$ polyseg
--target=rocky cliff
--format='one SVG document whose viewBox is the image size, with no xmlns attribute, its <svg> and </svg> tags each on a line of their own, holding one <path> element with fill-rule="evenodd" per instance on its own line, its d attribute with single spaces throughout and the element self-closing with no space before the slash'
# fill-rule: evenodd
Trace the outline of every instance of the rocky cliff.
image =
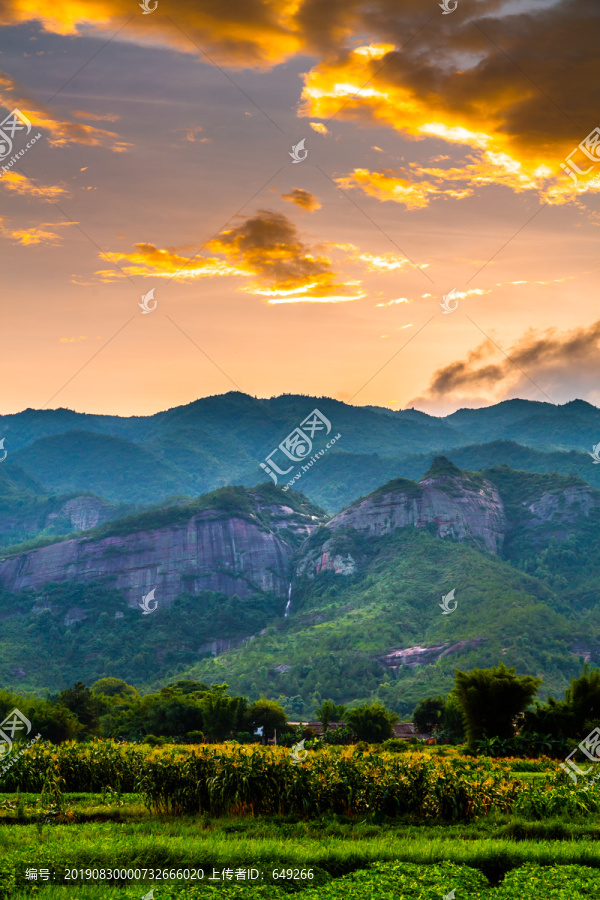
<svg viewBox="0 0 600 900">
<path fill-rule="evenodd" d="M 114 523 L 113 533 L 88 535 L 21 553 L 16 553 L 0 560 L 0 587 L 12 592 L 41 588 L 45 583 L 65 581 L 103 583 L 123 591 L 130 605 L 136 605 L 148 591 L 155 589 L 155 599 L 168 604 L 181 592 L 197 593 L 202 590 L 218 591 L 244 598 L 252 594 L 271 591 L 280 596 L 287 594 L 290 559 L 296 544 L 324 520 L 311 509 L 304 510 L 262 499 L 260 495 L 240 490 L 245 501 L 238 509 L 210 508 L 195 512 L 198 504 L 185 504 L 173 509 L 144 514 Z M 166 521 L 161 527 L 140 527 L 157 519 Z"/>
<path fill-rule="evenodd" d="M 412 527 L 421 528 L 430 527 L 439 537 L 463 541 L 471 541 L 481 548 L 496 554 L 501 551 L 507 527 L 504 506 L 498 489 L 487 479 L 463 472 L 441 456 L 435 460 L 430 470 L 418 484 L 401 478 L 393 480 L 332 518 L 326 526 L 334 534 L 348 528 L 366 536 L 376 537 L 385 535 L 398 528 Z M 300 563 L 300 571 L 331 569 L 339 574 L 352 574 L 356 569 L 356 561 L 351 554 L 336 552 L 338 542 L 332 539 L 324 542 L 316 555 L 312 553 Z"/>
<path fill-rule="evenodd" d="M 497 467 L 481 474 L 461 471 L 444 457 L 437 457 L 427 474 L 417 483 L 402 479 L 393 480 L 334 516 L 325 526 L 332 536 L 323 540 L 316 546 L 309 543 L 297 566 L 298 574 L 313 574 L 326 569 L 342 575 L 353 575 L 359 567 L 358 555 L 344 546 L 343 536 L 350 530 L 366 538 L 383 536 L 398 528 L 427 528 L 442 538 L 470 542 L 481 549 L 500 556 L 510 543 L 510 556 L 519 555 L 514 546 L 527 544 L 531 549 L 546 545 L 551 538 L 563 540 L 571 533 L 577 521 L 579 529 L 600 516 L 600 492 L 575 479 L 551 474 L 540 476 L 516 472 L 505 467 Z"/>
</svg>

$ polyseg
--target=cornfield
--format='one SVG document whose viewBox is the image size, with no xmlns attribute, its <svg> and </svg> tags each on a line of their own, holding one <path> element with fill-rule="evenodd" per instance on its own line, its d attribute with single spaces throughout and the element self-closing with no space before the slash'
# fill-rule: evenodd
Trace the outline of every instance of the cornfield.
<svg viewBox="0 0 600 900">
<path fill-rule="evenodd" d="M 64 779 L 65 790 L 72 792 L 91 792 L 100 791 L 109 786 L 127 792 L 134 792 L 145 762 L 151 750 L 147 745 L 117 744 L 111 741 L 96 740 L 88 744 L 71 741 L 56 746 L 47 741 L 36 743 L 14 762 L 4 774 L 0 782 L 0 789 L 5 792 L 18 791 L 35 793 L 41 791 L 49 768 Z"/>
<path fill-rule="evenodd" d="M 587 792 L 574 790 L 552 762 L 547 761 L 547 773 L 534 784 L 518 779 L 510 771 L 520 761 L 428 757 L 419 752 L 398 754 L 371 751 L 361 752 L 352 747 L 320 749 L 296 765 L 289 749 L 254 745 L 200 745 L 153 748 L 143 745 L 116 744 L 110 741 L 94 741 L 90 744 L 66 743 L 59 746 L 38 743 L 15 761 L 0 785 L 4 791 L 40 792 L 49 771 L 61 778 L 66 792 L 94 792 L 110 788 L 126 792 L 140 792 L 150 810 L 163 814 L 202 813 L 240 815 L 296 814 L 311 817 L 330 812 L 353 817 L 377 814 L 392 817 L 407 815 L 426 820 L 465 821 L 491 813 L 523 813 L 537 819 L 547 815 L 600 811 L 600 786 Z"/>
</svg>

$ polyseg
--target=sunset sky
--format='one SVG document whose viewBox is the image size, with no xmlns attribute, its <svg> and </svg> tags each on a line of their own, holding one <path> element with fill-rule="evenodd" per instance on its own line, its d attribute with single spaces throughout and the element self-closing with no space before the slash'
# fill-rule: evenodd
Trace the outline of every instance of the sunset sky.
<svg viewBox="0 0 600 900">
<path fill-rule="evenodd" d="M 2 413 L 58 406 L 94 413 L 145 414 L 234 389 L 259 397 L 301 393 L 396 409 L 412 406 L 438 415 L 518 396 L 561 403 L 578 397 L 600 406 L 600 307 L 598 299 L 600 216 L 600 6 L 597 1 L 449 0 L 448 15 L 432 0 L 159 0 L 155 11 L 145 15 L 136 0 L 54 0 L 46 6 L 32 0 L 0 0 L 0 119 L 18 109 L 33 127 L 16 131 L 2 168 L 39 132 L 41 137 L 0 177 L 2 265 Z M 145 315 L 138 304 L 152 288 L 157 308 Z M 449 303 L 456 310 L 445 315 L 440 303 L 453 290 Z"/>
</svg>

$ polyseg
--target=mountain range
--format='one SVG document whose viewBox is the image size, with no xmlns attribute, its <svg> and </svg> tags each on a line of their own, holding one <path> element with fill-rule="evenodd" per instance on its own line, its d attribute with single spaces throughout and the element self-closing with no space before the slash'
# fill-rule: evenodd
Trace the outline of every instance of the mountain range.
<svg viewBox="0 0 600 900">
<path fill-rule="evenodd" d="M 504 463 L 529 472 L 582 473 L 587 483 L 600 488 L 600 472 L 592 463 L 588 453 L 600 438 L 600 410 L 580 399 L 561 406 L 517 399 L 481 409 L 463 409 L 441 419 L 412 409 L 395 412 L 380 408 L 357 407 L 327 398 L 285 395 L 264 401 L 232 391 L 147 417 L 126 417 L 84 414 L 65 409 L 25 411 L 0 417 L 0 432 L 8 456 L 0 466 L 0 547 L 43 535 L 66 534 L 81 527 L 78 518 L 86 507 L 85 527 L 178 498 L 191 498 L 229 484 L 252 486 L 268 478 L 261 465 L 277 449 L 277 459 L 293 467 L 289 477 L 301 469 L 276 448 L 317 408 L 341 437 L 321 458 L 301 484 L 302 492 L 331 515 L 394 477 L 421 478 L 437 454 L 449 456 L 460 468 L 477 469 Z M 104 502 L 86 500 L 73 520 L 73 498 L 93 494 Z M 326 446 L 326 436 L 315 434 L 311 450 L 320 451 Z"/>
<path fill-rule="evenodd" d="M 31 411 L 1 418 L 8 457 L 0 466 L 0 678 L 4 687 L 44 691 L 113 674 L 146 690 L 177 676 L 228 683 L 237 693 L 278 697 L 292 715 L 308 715 L 324 696 L 344 703 L 375 698 L 404 714 L 423 696 L 450 688 L 454 670 L 503 662 L 545 679 L 541 694 L 563 690 L 585 661 L 600 661 L 600 625 L 595 604 L 600 555 L 600 495 L 597 471 L 589 455 L 600 429 L 600 410 L 579 400 L 561 407 L 518 400 L 479 410 L 462 410 L 441 420 L 418 412 L 352 407 L 329 399 L 286 396 L 265 401 L 231 393 L 145 418 L 87 416 L 66 410 Z M 282 448 L 300 481 L 288 490 L 283 476 L 275 486 L 259 464 L 283 463 Z M 152 590 L 157 607 L 146 615 L 139 603 Z M 341 436 L 330 448 L 328 434 Z"/>
</svg>

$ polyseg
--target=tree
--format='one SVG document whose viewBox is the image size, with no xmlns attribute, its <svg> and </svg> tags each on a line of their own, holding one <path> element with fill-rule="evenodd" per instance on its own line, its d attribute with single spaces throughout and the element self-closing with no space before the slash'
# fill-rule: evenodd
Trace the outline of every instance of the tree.
<svg viewBox="0 0 600 900">
<path fill-rule="evenodd" d="M 417 705 L 414 711 L 412 719 L 413 724 L 417 732 L 432 734 L 436 729 L 439 730 L 444 727 L 444 723 L 445 701 L 441 696 L 422 699 Z"/>
<path fill-rule="evenodd" d="M 158 693 L 151 694 L 132 700 L 125 699 L 118 703 L 111 705 L 110 711 L 102 720 L 103 733 L 108 736 L 124 738 L 128 740 L 139 740 L 148 735 L 183 740 L 188 732 L 203 729 L 203 718 L 199 698 L 194 695 L 186 695 L 163 689 Z"/>
<path fill-rule="evenodd" d="M 133 686 L 118 678 L 111 677 L 107 677 L 98 680 L 91 685 L 91 691 L 95 694 L 101 694 L 108 697 L 117 697 L 127 699 L 134 699 L 139 697 L 139 693 Z"/>
<path fill-rule="evenodd" d="M 0 722 L 4 719 L 10 711 L 16 708 L 31 722 L 31 731 L 17 731 L 14 736 L 15 741 L 30 741 L 38 732 L 43 740 L 49 740 L 54 743 L 75 739 L 80 729 L 78 721 L 71 711 L 59 705 L 53 705 L 50 701 L 32 697 L 25 697 L 2 690 L 0 694 Z"/>
<path fill-rule="evenodd" d="M 180 681 L 172 682 L 166 687 L 180 693 L 186 694 L 198 692 L 206 692 L 210 690 L 209 686 L 207 684 L 193 680 L 178 680 Z"/>
<path fill-rule="evenodd" d="M 243 698 L 231 697 L 220 691 L 208 691 L 200 701 L 205 733 L 211 741 L 220 742 L 226 739 L 235 729 L 238 719 L 239 705 Z"/>
<path fill-rule="evenodd" d="M 571 679 L 571 684 L 565 695 L 565 700 L 572 713 L 577 734 L 587 731 L 592 730 L 595 725 L 600 723 L 600 670 L 596 669 L 589 671 L 589 666 L 586 664 L 582 673 L 577 679 Z"/>
<path fill-rule="evenodd" d="M 464 725 L 460 703 L 454 693 L 451 691 L 446 700 L 443 718 L 443 740 L 451 742 L 462 742 L 465 737 L 465 732 Z"/>
<path fill-rule="evenodd" d="M 321 705 L 316 709 L 315 714 L 317 720 L 322 724 L 325 733 L 328 729 L 330 721 L 343 721 L 346 714 L 346 706 L 342 705 L 336 705 L 332 699 L 322 701 Z"/>
<path fill-rule="evenodd" d="M 565 699 L 559 701 L 550 696 L 546 704 L 537 703 L 535 708 L 526 711 L 523 718 L 523 732 L 547 735 L 557 739 L 566 738 L 579 738 L 589 732 L 600 723 L 600 671 L 597 669 L 590 671 L 587 663 L 578 679 L 571 679 L 571 684 L 565 693 Z"/>
<path fill-rule="evenodd" d="M 470 749 L 475 749 L 476 741 L 484 737 L 512 738 L 514 734 L 514 724 L 516 719 L 532 701 L 542 680 L 531 676 L 517 676 L 515 668 L 509 669 L 502 663 L 497 667 L 485 669 L 475 669 L 470 672 L 457 671 L 455 677 L 455 687 L 454 692 L 461 708 L 467 739 Z"/>
<path fill-rule="evenodd" d="M 349 710 L 346 716 L 346 720 L 348 725 L 360 740 L 372 743 L 379 743 L 393 736 L 393 726 L 398 720 L 398 716 L 394 713 L 389 712 L 382 704 L 374 703 Z"/>
<path fill-rule="evenodd" d="M 262 697 L 249 706 L 246 713 L 246 720 L 254 733 L 258 727 L 263 727 L 263 736 L 267 738 L 273 737 L 275 729 L 279 729 L 280 733 L 287 723 L 287 718 L 284 709 L 276 702 Z"/>
<path fill-rule="evenodd" d="M 71 711 L 81 723 L 82 731 L 90 735 L 98 734 L 101 715 L 107 710 L 107 702 L 103 700 L 102 695 L 94 694 L 83 682 L 79 681 L 73 687 L 65 689 L 59 693 L 54 701 L 55 705 L 63 707 Z"/>
</svg>

